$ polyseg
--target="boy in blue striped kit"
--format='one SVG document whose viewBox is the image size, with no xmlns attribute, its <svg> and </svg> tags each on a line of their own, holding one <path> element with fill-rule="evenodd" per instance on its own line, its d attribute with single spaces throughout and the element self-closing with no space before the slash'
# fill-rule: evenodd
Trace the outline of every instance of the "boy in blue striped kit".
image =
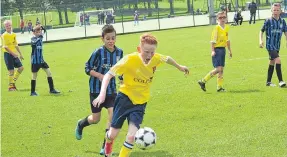
<svg viewBox="0 0 287 157">
<path fill-rule="evenodd" d="M 274 69 L 274 64 L 276 64 L 275 68 L 279 82 L 279 86 L 282 87 L 286 86 L 286 84 L 283 80 L 282 75 L 281 65 L 281 61 L 279 56 L 280 46 L 282 34 L 284 32 L 287 42 L 287 30 L 286 21 L 282 18 L 280 16 L 281 12 L 281 5 L 278 3 L 274 3 L 272 6 L 272 17 L 268 19 L 266 19 L 260 33 L 260 48 L 264 48 L 263 37 L 264 32 L 266 32 L 266 48 L 269 53 L 269 59 L 270 59 L 267 78 L 266 86 L 273 86 L 271 87 L 277 86 L 271 82 L 272 77 Z"/>
<path fill-rule="evenodd" d="M 38 96 L 38 95 L 35 90 L 36 86 L 36 80 L 38 71 L 42 68 L 46 73 L 47 74 L 47 78 L 51 94 L 59 94 L 60 92 L 55 89 L 54 86 L 54 85 L 51 72 L 48 65 L 44 60 L 43 55 L 43 39 L 42 30 L 43 30 L 45 34 L 46 31 L 42 26 L 38 25 L 33 28 L 33 32 L 34 36 L 31 39 L 32 54 L 31 55 L 31 69 L 32 73 L 31 88 L 31 96 Z"/>
<path fill-rule="evenodd" d="M 104 74 L 106 74 L 110 69 L 113 66 L 123 57 L 123 51 L 119 48 L 115 46 L 116 38 L 116 31 L 112 25 L 105 25 L 102 29 L 102 40 L 104 45 L 94 51 L 89 59 L 86 63 L 85 70 L 86 74 L 90 76 L 89 82 L 90 94 L 90 105 L 92 114 L 78 121 L 75 131 L 76 139 L 81 140 L 84 127 L 94 124 L 96 124 L 100 121 L 101 113 L 102 108 L 105 107 L 108 111 L 108 121 L 105 132 L 109 130 L 112 117 L 113 113 L 114 101 L 117 94 L 116 85 L 116 81 L 114 78 L 109 84 L 107 90 L 107 98 L 100 108 L 94 107 L 92 103 L 94 99 L 96 99 L 100 92 L 101 88 L 101 82 L 103 78 Z M 102 156 L 104 153 L 105 139 L 100 152 Z"/>
</svg>

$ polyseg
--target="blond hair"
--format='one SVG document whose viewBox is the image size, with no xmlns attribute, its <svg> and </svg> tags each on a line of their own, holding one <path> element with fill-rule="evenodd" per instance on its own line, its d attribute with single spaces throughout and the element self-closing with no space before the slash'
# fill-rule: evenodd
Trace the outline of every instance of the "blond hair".
<svg viewBox="0 0 287 157">
<path fill-rule="evenodd" d="M 5 25 L 8 23 L 12 24 L 12 21 L 10 20 L 6 20 L 2 23 Z"/>
</svg>

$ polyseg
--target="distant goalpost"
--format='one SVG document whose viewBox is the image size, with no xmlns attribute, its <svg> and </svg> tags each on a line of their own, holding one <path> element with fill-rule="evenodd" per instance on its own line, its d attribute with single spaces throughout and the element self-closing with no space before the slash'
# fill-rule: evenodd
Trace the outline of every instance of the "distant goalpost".
<svg viewBox="0 0 287 157">
<path fill-rule="evenodd" d="M 100 12 L 104 12 L 105 15 L 109 13 L 113 14 L 114 12 L 114 10 L 112 9 L 105 9 L 103 10 L 97 10 L 83 11 L 77 12 L 77 13 L 74 26 L 75 26 L 75 27 L 84 25 L 85 17 L 84 19 L 84 14 L 87 15 L 89 15 L 89 22 L 92 23 L 97 23 L 98 19 L 98 15 Z M 83 23 L 81 23 L 81 15 L 83 19 Z"/>
</svg>

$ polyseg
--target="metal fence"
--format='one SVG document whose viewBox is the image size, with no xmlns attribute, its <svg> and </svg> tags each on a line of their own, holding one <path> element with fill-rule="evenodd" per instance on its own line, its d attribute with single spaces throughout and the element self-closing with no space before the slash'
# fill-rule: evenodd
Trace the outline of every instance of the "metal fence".
<svg viewBox="0 0 287 157">
<path fill-rule="evenodd" d="M 13 31 L 16 32 L 19 43 L 30 43 L 30 39 L 32 36 L 32 32 L 29 32 L 31 25 L 34 26 L 38 23 L 44 26 L 47 30 L 45 37 L 45 41 L 51 41 L 100 36 L 101 34 L 101 29 L 104 24 L 113 24 L 118 34 L 119 33 L 126 33 L 146 31 L 168 29 L 172 28 L 189 27 L 204 25 L 209 25 L 209 8 L 207 0 L 154 0 L 138 1 L 130 0 L 116 0 L 112 1 L 104 1 L 96 3 L 91 2 L 83 3 L 52 5 L 46 3 L 41 7 L 37 7 L 23 8 L 23 21 L 21 21 L 21 17 L 17 11 L 6 11 L 6 16 L 1 16 L 1 23 L 6 19 L 11 19 L 14 27 Z M 215 12 L 223 9 L 228 12 L 228 22 L 233 22 L 234 12 L 239 9 L 242 10 L 243 21 L 248 21 L 250 17 L 248 6 L 249 2 L 242 0 L 238 3 L 231 1 L 214 0 L 214 6 Z M 256 20 L 265 19 L 271 16 L 270 7 L 271 9 L 271 3 L 262 3 L 256 5 L 258 5 Z M 256 0 L 258 4 L 260 1 Z M 23 29 L 21 30 L 21 23 Z"/>
</svg>

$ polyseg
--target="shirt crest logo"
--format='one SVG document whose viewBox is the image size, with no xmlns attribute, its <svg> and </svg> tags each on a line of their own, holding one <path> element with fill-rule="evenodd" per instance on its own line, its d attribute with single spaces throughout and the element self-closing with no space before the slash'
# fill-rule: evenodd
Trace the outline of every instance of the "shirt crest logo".
<svg viewBox="0 0 287 157">
<path fill-rule="evenodd" d="M 117 63 L 120 59 L 120 56 L 116 56 Z"/>
</svg>

